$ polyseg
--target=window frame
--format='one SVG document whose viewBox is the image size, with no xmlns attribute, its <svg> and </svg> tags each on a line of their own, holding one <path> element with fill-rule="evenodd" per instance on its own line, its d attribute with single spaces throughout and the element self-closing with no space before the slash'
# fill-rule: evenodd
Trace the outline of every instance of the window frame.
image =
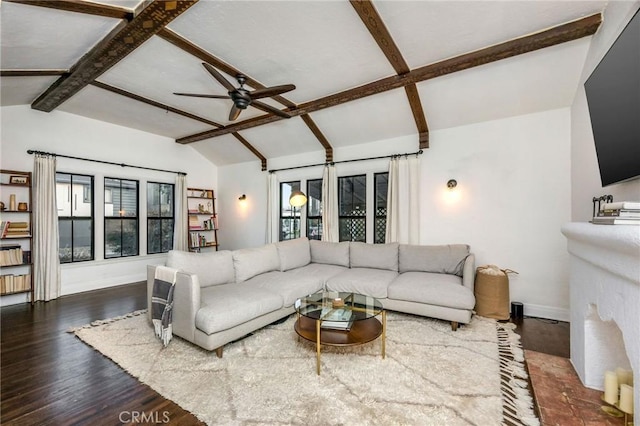
<svg viewBox="0 0 640 426">
<path fill-rule="evenodd" d="M 103 240 L 104 250 L 104 260 L 115 259 L 139 256 L 140 254 L 140 181 L 132 179 L 128 179 L 115 177 L 109 177 L 105 176 L 103 181 L 104 185 L 105 195 L 103 202 L 104 234 Z M 120 190 L 122 193 L 122 185 L 123 181 L 135 183 L 136 191 L 136 204 L 135 217 L 127 216 L 107 216 L 104 212 L 104 208 L 107 204 L 113 204 L 113 194 L 111 190 L 110 203 L 107 203 L 106 197 L 107 191 L 112 187 L 107 187 L 106 180 L 116 180 L 120 181 Z M 120 221 L 120 256 L 108 255 L 107 244 L 107 237 L 108 227 L 106 223 Z M 135 254 L 123 255 L 123 225 L 125 221 L 128 222 L 134 222 L 136 226 L 136 250 Z M 118 210 L 122 211 L 122 197 L 120 197 L 120 205 Z"/>
<path fill-rule="evenodd" d="M 147 205 L 147 228 L 146 232 L 147 244 L 147 254 L 159 254 L 166 253 L 173 248 L 173 241 L 176 223 L 175 222 L 175 184 L 163 182 L 159 182 L 147 181 Z M 171 216 L 163 216 L 161 210 L 162 202 L 160 197 L 158 201 L 158 211 L 160 212 L 158 216 L 150 216 L 149 209 L 149 197 L 151 193 L 150 188 L 151 185 L 164 186 L 169 186 L 171 189 L 171 202 L 172 200 Z M 150 251 L 151 244 L 149 239 L 151 234 L 150 230 L 152 222 L 159 222 L 160 230 L 160 238 L 161 242 L 160 247 L 160 251 Z M 171 234 L 170 238 L 171 242 L 170 247 L 165 251 L 162 247 L 162 241 L 164 240 L 163 229 L 163 222 L 167 221 L 171 218 Z"/>
<path fill-rule="evenodd" d="M 61 253 L 59 249 L 59 264 L 66 264 L 86 262 L 95 260 L 95 206 L 94 202 L 95 198 L 95 177 L 91 175 L 77 173 L 61 172 L 56 172 L 56 186 L 58 183 L 58 175 L 68 175 L 70 178 L 69 182 L 70 196 L 69 200 L 70 210 L 70 216 L 61 216 L 57 213 L 58 230 L 61 222 L 70 222 L 71 236 L 71 260 L 63 261 L 60 257 Z M 83 202 L 86 202 L 86 196 L 89 195 L 91 199 L 89 211 L 91 212 L 90 216 L 74 216 L 72 207 L 73 203 L 73 185 L 74 177 L 80 177 L 89 178 L 91 183 L 90 193 L 88 195 L 84 186 L 83 189 Z M 90 257 L 86 259 L 81 259 L 75 260 L 74 231 L 74 219 L 81 221 L 85 221 L 89 220 L 91 232 L 90 233 Z M 58 247 L 60 247 L 60 232 L 58 232 Z"/>
<path fill-rule="evenodd" d="M 343 220 L 349 220 L 360 219 L 364 221 L 363 230 L 364 228 L 364 240 L 354 240 L 352 232 L 349 240 L 342 239 L 342 232 L 339 233 L 339 241 L 352 241 L 359 242 L 357 241 L 366 242 L 367 240 L 367 187 L 368 181 L 367 174 L 361 174 L 346 176 L 338 176 L 338 226 L 341 231 L 341 226 Z M 364 190 L 363 194 L 364 206 L 363 210 L 364 214 L 360 215 L 342 215 L 341 207 L 342 203 L 341 194 L 342 196 L 342 182 L 346 179 L 353 179 L 356 178 L 364 178 Z"/>
</svg>

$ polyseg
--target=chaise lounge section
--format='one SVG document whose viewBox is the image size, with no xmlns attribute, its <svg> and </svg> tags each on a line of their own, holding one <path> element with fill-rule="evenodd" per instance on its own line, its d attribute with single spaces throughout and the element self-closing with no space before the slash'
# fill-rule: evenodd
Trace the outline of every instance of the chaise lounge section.
<svg viewBox="0 0 640 426">
<path fill-rule="evenodd" d="M 166 265 L 178 270 L 175 286 L 172 329 L 174 334 L 220 356 L 224 345 L 295 312 L 294 304 L 297 299 L 322 290 L 354 292 L 379 298 L 386 309 L 437 318 L 451 322 L 454 332 L 460 323 L 465 324 L 470 321 L 475 301 L 473 291 L 475 271 L 475 260 L 467 245 L 414 246 L 399 244 L 369 244 L 354 242 L 331 243 L 300 238 L 254 248 L 203 253 L 169 251 Z M 148 280 L 148 306 L 151 307 L 151 296 L 156 267 L 149 264 L 147 272 Z"/>
</svg>

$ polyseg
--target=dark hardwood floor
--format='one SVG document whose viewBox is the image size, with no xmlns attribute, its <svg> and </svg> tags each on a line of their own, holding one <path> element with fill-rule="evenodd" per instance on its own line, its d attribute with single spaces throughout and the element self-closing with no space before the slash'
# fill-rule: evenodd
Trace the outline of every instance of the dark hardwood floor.
<svg viewBox="0 0 640 426">
<path fill-rule="evenodd" d="M 101 425 L 166 423 L 167 418 L 171 424 L 202 424 L 195 417 L 126 373 L 114 363 L 83 343 L 67 330 L 95 321 L 125 314 L 146 307 L 146 284 L 142 282 L 122 286 L 63 297 L 47 303 L 25 304 L 3 307 L 0 312 L 0 424 L 23 425 L 58 425 L 81 424 Z M 533 318 L 526 318 L 517 322 L 517 332 L 522 335 L 523 348 L 565 357 L 569 356 L 569 324 Z"/>
</svg>

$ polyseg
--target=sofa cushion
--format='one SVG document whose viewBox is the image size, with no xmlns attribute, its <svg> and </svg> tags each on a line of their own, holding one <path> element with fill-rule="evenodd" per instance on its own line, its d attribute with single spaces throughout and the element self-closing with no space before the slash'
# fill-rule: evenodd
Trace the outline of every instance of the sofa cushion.
<svg viewBox="0 0 640 426">
<path fill-rule="evenodd" d="M 345 267 L 349 267 L 349 242 L 339 242 L 339 243 L 314 240 L 310 240 L 311 262 L 316 263 L 336 265 Z"/>
<path fill-rule="evenodd" d="M 399 272 L 427 272 L 447 274 L 453 274 L 461 277 L 463 273 L 464 262 L 470 251 L 469 246 L 464 244 L 423 246 L 415 245 L 407 245 L 401 244 L 399 248 Z"/>
<path fill-rule="evenodd" d="M 195 274 L 198 278 L 201 287 L 231 283 L 235 282 L 235 274 L 232 253 L 229 251 L 225 251 L 194 253 L 183 251 L 169 250 L 166 265 L 184 272 Z"/>
<path fill-rule="evenodd" d="M 300 277 L 311 276 L 318 278 L 321 282 L 324 289 L 328 280 L 334 276 L 348 269 L 347 267 L 329 264 L 311 263 L 303 267 L 294 269 L 287 271 L 287 274 Z"/>
<path fill-rule="evenodd" d="M 302 237 L 296 239 L 278 242 L 276 245 L 280 261 L 280 271 L 287 271 L 291 269 L 302 267 L 309 264 L 311 260 L 309 241 L 306 237 Z"/>
<path fill-rule="evenodd" d="M 350 242 L 350 264 L 351 268 L 366 268 L 385 269 L 398 272 L 398 243 L 380 244 L 368 244 L 360 242 Z"/>
<path fill-rule="evenodd" d="M 201 291 L 201 307 L 196 314 L 195 323 L 196 328 L 209 335 L 218 332 L 226 330 L 281 308 L 283 303 L 281 297 L 276 293 L 256 287 L 246 283 L 235 283 L 209 287 Z"/>
<path fill-rule="evenodd" d="M 261 247 L 241 249 L 233 251 L 232 253 L 237 282 L 243 282 L 259 274 L 272 271 L 276 271 L 280 269 L 280 262 L 277 250 L 275 244 L 269 244 Z"/>
<path fill-rule="evenodd" d="M 284 272 L 276 271 L 258 275 L 246 281 L 246 283 L 264 290 L 277 294 L 282 298 L 284 307 L 292 306 L 296 300 L 304 296 L 317 292 L 322 289 L 324 283 L 319 277 L 311 275 L 302 275 L 289 273 L 295 270 Z"/>
<path fill-rule="evenodd" d="M 339 273 L 328 280 L 326 285 L 328 290 L 333 291 L 352 292 L 380 298 L 387 298 L 387 289 L 390 283 L 397 277 L 398 273 L 393 271 L 367 268 L 352 268 Z"/>
<path fill-rule="evenodd" d="M 399 275 L 388 287 L 388 298 L 391 299 L 408 301 L 459 309 L 473 309 L 475 305 L 475 298 L 473 293 L 469 288 L 462 285 L 462 279 L 454 275 L 423 272 L 407 272 Z"/>
</svg>

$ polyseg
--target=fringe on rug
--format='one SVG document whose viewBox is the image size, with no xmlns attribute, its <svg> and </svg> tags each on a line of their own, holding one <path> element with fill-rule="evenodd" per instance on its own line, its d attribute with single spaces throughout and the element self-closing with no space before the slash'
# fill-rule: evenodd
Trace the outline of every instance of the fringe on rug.
<svg viewBox="0 0 640 426">
<path fill-rule="evenodd" d="M 74 333 L 79 330 L 84 329 L 90 328 L 107 324 L 115 322 L 120 320 L 137 316 L 142 315 L 147 313 L 147 309 L 144 309 L 136 311 L 127 314 L 107 319 L 93 321 L 92 323 L 82 326 L 78 327 L 74 327 L 67 330 L 68 333 Z"/>
<path fill-rule="evenodd" d="M 503 404 L 503 420 L 502 425 L 509 426 L 539 426 L 540 422 L 534 411 L 534 404 L 528 389 L 528 376 L 524 366 L 524 352 L 520 344 L 520 336 L 513 331 L 514 324 L 496 322 L 498 341 L 501 389 Z"/>
</svg>

